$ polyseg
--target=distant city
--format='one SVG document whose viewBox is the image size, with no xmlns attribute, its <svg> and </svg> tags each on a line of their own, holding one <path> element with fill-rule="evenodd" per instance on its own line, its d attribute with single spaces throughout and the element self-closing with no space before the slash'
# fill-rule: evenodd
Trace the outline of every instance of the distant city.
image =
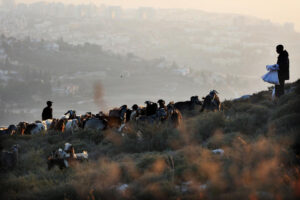
<svg viewBox="0 0 300 200">
<path fill-rule="evenodd" d="M 43 106 L 46 97 L 60 99 L 60 108 L 64 109 L 71 100 L 73 108 L 83 111 L 95 109 L 93 98 L 93 84 L 98 80 L 102 81 L 105 92 L 105 98 L 108 107 L 115 106 L 125 103 L 139 103 L 154 98 L 164 98 L 168 100 L 184 100 L 193 95 L 203 96 L 211 89 L 219 90 L 221 99 L 235 98 L 242 95 L 252 93 L 270 86 L 261 81 L 261 76 L 266 72 L 265 65 L 276 63 L 277 55 L 274 47 L 279 43 L 284 43 L 291 56 L 291 80 L 299 79 L 300 71 L 298 67 L 300 60 L 300 55 L 295 52 L 300 52 L 300 34 L 295 31 L 293 24 L 287 23 L 283 25 L 275 24 L 269 21 L 251 17 L 233 14 L 222 14 L 210 13 L 197 10 L 171 9 L 156 9 L 149 7 L 142 7 L 135 9 L 125 9 L 119 6 L 102 5 L 98 6 L 92 4 L 84 5 L 67 5 L 60 3 L 47 3 L 41 2 L 30 4 L 17 4 L 10 0 L 2 0 L 0 11 L 0 80 L 1 90 L 5 92 L 10 91 L 16 82 L 8 81 L 18 79 L 20 85 L 36 85 L 36 82 L 29 82 L 28 77 L 38 77 L 45 81 L 40 88 L 24 87 L 24 91 L 31 95 L 29 100 L 15 104 L 7 97 L 0 97 L 3 106 L 0 111 L 8 113 L 12 107 L 18 113 L 26 108 L 30 108 L 34 118 L 40 117 L 39 108 Z M 160 84 L 154 90 L 151 84 L 155 82 Z M 51 89 L 51 93 L 44 93 L 45 88 Z M 13 94 L 10 98 L 17 98 Z M 36 104 L 30 104 L 33 100 Z M 64 112 L 60 109 L 59 114 Z"/>
</svg>

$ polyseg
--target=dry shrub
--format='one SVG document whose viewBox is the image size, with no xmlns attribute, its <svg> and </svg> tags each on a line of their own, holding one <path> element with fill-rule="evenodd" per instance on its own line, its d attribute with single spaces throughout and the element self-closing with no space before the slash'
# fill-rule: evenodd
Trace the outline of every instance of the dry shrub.
<svg viewBox="0 0 300 200">
<path fill-rule="evenodd" d="M 284 104 L 280 105 L 274 112 L 274 114 L 272 114 L 272 118 L 273 120 L 284 116 L 290 114 L 296 113 L 300 113 L 300 96 L 296 97 L 298 98 L 293 98 Z"/>
<path fill-rule="evenodd" d="M 119 163 L 110 160 L 105 158 L 103 158 L 96 162 L 91 162 L 81 165 L 77 165 L 75 169 L 75 173 L 74 177 L 71 182 L 72 186 L 76 189 L 77 194 L 79 195 L 80 199 L 86 198 L 89 194 L 91 190 L 96 191 L 104 191 L 108 190 L 113 186 L 118 184 L 120 180 L 121 174 L 121 169 Z"/>
<path fill-rule="evenodd" d="M 6 173 L 1 173 L 1 199 L 300 199 L 300 172 L 299 165 L 300 146 L 298 98 L 293 92 L 285 95 L 274 106 L 270 102 L 270 92 L 262 92 L 255 95 L 248 100 L 227 102 L 223 112 L 215 112 L 196 114 L 184 120 L 185 128 L 180 130 L 174 129 L 165 124 L 145 126 L 141 129 L 134 127 L 128 129 L 124 136 L 114 130 L 101 132 L 84 131 L 66 136 L 56 133 L 52 133 L 48 135 L 1 137 L 1 147 L 7 148 L 16 143 L 21 146 L 20 162 L 17 168 Z M 46 157 L 52 151 L 62 146 L 66 142 L 72 143 L 77 151 L 88 150 L 90 157 L 89 162 L 79 164 L 65 170 L 54 169 L 48 172 L 46 165 Z M 221 148 L 225 151 L 224 155 L 213 154 L 211 149 Z M 123 190 L 118 189 L 121 185 L 126 183 L 128 187 Z M 137 131 L 141 131 L 142 140 L 139 139 Z"/>
<path fill-rule="evenodd" d="M 223 113 L 219 112 L 207 112 L 209 113 L 204 113 L 197 117 L 188 121 L 186 126 L 189 131 L 189 134 L 192 134 L 191 140 L 194 141 L 196 140 L 199 144 L 200 143 L 211 137 L 214 132 L 219 129 L 223 129 L 225 126 L 225 117 Z"/>
</svg>

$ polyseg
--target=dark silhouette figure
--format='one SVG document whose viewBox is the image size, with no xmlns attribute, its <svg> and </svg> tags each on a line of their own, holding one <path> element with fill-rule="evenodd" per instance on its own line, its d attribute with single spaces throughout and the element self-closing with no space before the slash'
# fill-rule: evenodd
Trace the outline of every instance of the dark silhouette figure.
<svg viewBox="0 0 300 200">
<path fill-rule="evenodd" d="M 161 99 L 157 102 L 159 105 L 159 107 L 157 111 L 157 115 L 160 119 L 162 121 L 166 120 L 167 116 L 167 107 L 165 105 L 165 101 Z"/>
<path fill-rule="evenodd" d="M 159 99 L 157 103 L 159 104 L 159 109 L 163 109 L 167 110 L 167 107 L 165 105 L 165 101 L 161 99 L 160 100 Z"/>
<path fill-rule="evenodd" d="M 218 92 L 216 90 L 212 90 L 204 99 L 203 97 L 204 101 L 202 107 L 200 111 L 201 112 L 203 112 L 205 109 L 211 111 L 220 111 L 221 107 L 221 103 L 219 97 L 217 95 Z"/>
<path fill-rule="evenodd" d="M 178 102 L 176 102 L 174 106 L 175 106 L 175 108 L 179 110 L 181 112 L 187 111 L 191 111 L 195 109 L 198 104 L 198 106 L 202 105 L 202 103 L 199 99 L 198 96 L 192 96 L 190 99 L 190 101 Z"/>
<path fill-rule="evenodd" d="M 279 85 L 275 85 L 275 93 L 276 97 L 279 97 L 283 95 L 284 94 L 284 90 L 285 80 L 289 80 L 289 55 L 287 51 L 285 50 L 283 45 L 279 45 L 276 47 L 276 51 L 279 55 L 278 58 L 277 63 L 279 66 L 278 75 L 279 81 Z"/>
<path fill-rule="evenodd" d="M 52 108 L 51 107 L 53 102 L 49 101 L 47 101 L 47 107 L 44 108 L 42 114 L 42 120 L 53 119 L 52 110 Z"/>
<path fill-rule="evenodd" d="M 146 104 L 146 108 L 145 112 L 146 116 L 148 116 L 155 115 L 157 111 L 158 107 L 159 106 L 155 103 L 150 101 L 146 101 L 145 104 Z"/>
</svg>

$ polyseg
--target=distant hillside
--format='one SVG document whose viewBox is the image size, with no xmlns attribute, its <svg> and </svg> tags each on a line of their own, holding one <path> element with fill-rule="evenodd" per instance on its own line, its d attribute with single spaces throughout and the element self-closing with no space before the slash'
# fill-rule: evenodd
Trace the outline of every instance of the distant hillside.
<svg viewBox="0 0 300 200">
<path fill-rule="evenodd" d="M 255 76 L 264 72 L 264 65 L 273 63 L 276 58 L 275 46 L 279 43 L 283 43 L 287 48 L 293 59 L 294 68 L 292 76 L 293 81 L 299 76 L 300 72 L 296 66 L 300 65 L 299 48 L 300 34 L 294 30 L 293 24 L 287 23 L 282 25 L 258 18 L 236 14 L 223 14 L 204 12 L 199 10 L 142 8 L 136 9 L 124 9 L 120 7 L 106 6 L 97 7 L 93 5 L 82 5 L 74 6 L 59 4 L 38 3 L 30 5 L 21 5 L 13 12 L 4 12 L 0 14 L 0 25 L 6 35 L 22 39 L 29 37 L 38 40 L 54 41 L 60 38 L 71 44 L 80 44 L 89 43 L 101 45 L 105 51 L 109 50 L 115 53 L 124 55 L 131 53 L 146 59 L 153 59 L 162 57 L 169 61 L 178 63 L 179 66 L 190 68 L 197 71 L 204 70 L 226 74 L 250 76 Z M 256 90 L 263 88 L 256 83 Z"/>
<path fill-rule="evenodd" d="M 138 57 L 133 54 L 119 55 L 108 51 L 104 51 L 101 46 L 93 44 L 76 45 L 68 44 L 62 40 L 54 41 L 38 41 L 28 38 L 21 41 L 15 38 L 2 36 L 0 46 L 0 81 L 2 94 L 1 99 L 4 103 L 2 119 L 2 123 L 14 123 L 13 116 L 10 112 L 18 113 L 23 112 L 31 115 L 28 120 L 35 120 L 40 118 L 40 113 L 45 103 L 49 98 L 54 101 L 54 112 L 56 116 L 60 116 L 68 109 L 76 109 L 80 114 L 89 111 L 98 112 L 109 107 L 119 106 L 123 104 L 130 106 L 136 103 L 142 105 L 147 100 L 156 101 L 162 97 L 167 101 L 187 100 L 193 95 L 205 96 L 210 90 L 215 89 L 219 91 L 222 98 L 243 95 L 254 80 L 250 79 L 241 79 L 233 75 L 220 74 L 207 71 L 195 71 L 191 69 L 182 67 L 173 62 L 168 61 L 162 58 L 148 60 Z M 94 95 L 93 86 L 100 81 L 104 103 L 100 108 L 93 100 Z M 22 93 L 23 99 L 19 98 Z"/>
</svg>

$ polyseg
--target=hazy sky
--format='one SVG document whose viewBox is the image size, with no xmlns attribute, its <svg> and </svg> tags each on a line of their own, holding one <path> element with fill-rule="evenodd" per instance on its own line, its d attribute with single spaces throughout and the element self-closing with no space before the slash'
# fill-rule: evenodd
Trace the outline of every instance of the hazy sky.
<svg viewBox="0 0 300 200">
<path fill-rule="evenodd" d="M 285 22 L 291 22 L 295 24 L 295 28 L 300 32 L 300 0 L 16 0 L 16 2 L 24 2 L 29 3 L 38 1 L 57 2 L 72 3 L 76 4 L 81 3 L 92 3 L 99 4 L 116 5 L 120 5 L 123 7 L 131 7 L 148 6 L 164 8 L 191 8 L 198 9 L 206 11 L 228 13 L 235 13 L 248 15 L 255 16 L 260 18 L 269 19 L 274 22 L 284 23 Z"/>
</svg>

